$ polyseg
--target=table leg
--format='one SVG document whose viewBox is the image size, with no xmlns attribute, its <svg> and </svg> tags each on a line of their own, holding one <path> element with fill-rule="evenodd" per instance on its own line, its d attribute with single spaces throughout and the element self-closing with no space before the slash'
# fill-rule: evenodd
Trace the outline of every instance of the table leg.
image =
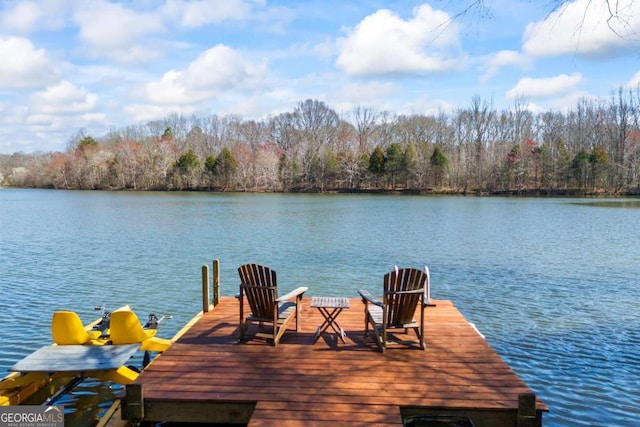
<svg viewBox="0 0 640 427">
<path fill-rule="evenodd" d="M 343 308 L 335 308 L 331 311 L 324 307 L 317 307 L 325 319 L 322 325 L 318 327 L 313 343 L 315 344 L 319 338 L 322 333 L 326 332 L 329 327 L 331 327 L 335 333 L 339 336 L 343 343 L 346 343 L 345 338 L 345 334 L 343 329 L 337 322 L 337 317 L 341 312 Z"/>
</svg>

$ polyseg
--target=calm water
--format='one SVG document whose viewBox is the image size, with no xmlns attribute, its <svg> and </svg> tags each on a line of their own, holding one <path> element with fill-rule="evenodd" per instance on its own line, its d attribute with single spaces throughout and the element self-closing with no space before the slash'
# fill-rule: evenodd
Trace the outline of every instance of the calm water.
<svg viewBox="0 0 640 427">
<path fill-rule="evenodd" d="M 201 309 L 200 267 L 220 258 L 223 295 L 233 295 L 237 288 L 236 266 L 246 262 L 261 262 L 276 269 L 284 289 L 304 284 L 310 287 L 310 295 L 328 294 L 355 297 L 360 287 L 378 293 L 383 275 L 394 266 L 430 266 L 434 298 L 451 299 L 552 411 L 544 416 L 545 426 L 636 426 L 640 416 L 640 201 L 635 200 L 479 198 L 346 195 L 273 195 L 75 192 L 0 189 L 0 372 L 50 340 L 50 313 L 58 309 L 76 310 L 86 322 L 96 317 L 95 304 L 115 308 L 128 302 L 143 319 L 149 312 L 174 316 L 161 327 L 160 335 L 169 337 Z M 67 421 L 76 425 L 89 424 L 109 403 L 97 404 L 98 397 L 116 393 L 109 385 L 88 382 L 63 403 L 93 407 L 67 415 Z"/>
</svg>

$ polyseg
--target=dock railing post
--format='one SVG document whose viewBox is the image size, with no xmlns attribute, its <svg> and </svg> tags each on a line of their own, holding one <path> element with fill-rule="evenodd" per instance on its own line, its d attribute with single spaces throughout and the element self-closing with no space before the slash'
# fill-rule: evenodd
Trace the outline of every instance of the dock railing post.
<svg viewBox="0 0 640 427">
<path fill-rule="evenodd" d="M 202 268 L 202 310 L 204 314 L 210 311 L 210 297 L 209 274 L 209 268 L 207 265 L 203 265 Z"/>
<path fill-rule="evenodd" d="M 220 263 L 218 259 L 214 259 L 213 262 L 213 303 L 214 307 L 219 304 L 220 292 Z"/>
</svg>

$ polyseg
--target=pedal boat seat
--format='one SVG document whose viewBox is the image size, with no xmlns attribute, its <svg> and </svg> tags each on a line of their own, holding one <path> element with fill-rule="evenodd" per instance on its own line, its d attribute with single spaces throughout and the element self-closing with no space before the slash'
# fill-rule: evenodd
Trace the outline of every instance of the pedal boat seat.
<svg viewBox="0 0 640 427">
<path fill-rule="evenodd" d="M 141 324 L 136 314 L 130 310 L 124 310 L 120 311 L 115 311 L 111 314 L 110 325 L 110 332 L 112 345 L 141 343 L 141 350 L 150 351 L 163 352 L 171 345 L 172 341 L 155 336 L 157 329 L 144 329 Z"/>
<path fill-rule="evenodd" d="M 93 345 L 102 345 L 105 344 L 97 339 L 102 335 L 101 331 L 94 331 L 86 329 L 77 313 L 70 311 L 54 311 L 52 318 L 52 335 L 54 343 L 58 345 L 82 345 L 86 344 Z"/>
</svg>

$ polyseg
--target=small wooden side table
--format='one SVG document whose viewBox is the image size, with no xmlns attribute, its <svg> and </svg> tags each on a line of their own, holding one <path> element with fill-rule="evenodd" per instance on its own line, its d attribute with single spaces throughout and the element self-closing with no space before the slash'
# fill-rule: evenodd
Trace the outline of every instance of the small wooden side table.
<svg viewBox="0 0 640 427">
<path fill-rule="evenodd" d="M 310 306 L 318 309 L 325 319 L 323 323 L 318 328 L 313 343 L 314 345 L 321 335 L 330 328 L 338 334 L 343 343 L 345 343 L 345 334 L 343 328 L 337 323 L 337 318 L 343 309 L 350 309 L 349 299 L 340 297 L 312 297 Z"/>
</svg>

